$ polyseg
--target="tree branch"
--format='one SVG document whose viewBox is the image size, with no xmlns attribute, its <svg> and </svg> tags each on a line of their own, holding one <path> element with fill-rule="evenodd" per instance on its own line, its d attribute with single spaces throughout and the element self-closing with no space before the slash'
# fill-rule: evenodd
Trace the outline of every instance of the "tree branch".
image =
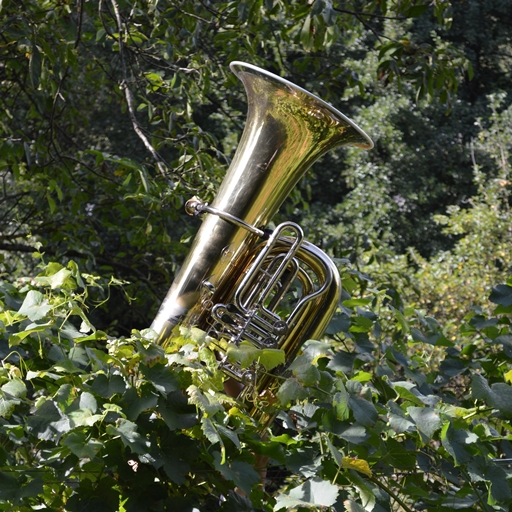
<svg viewBox="0 0 512 512">
<path fill-rule="evenodd" d="M 165 178 L 167 173 L 166 168 L 167 166 L 164 160 L 153 147 L 143 131 L 135 115 L 134 100 L 132 92 L 128 84 L 129 83 L 127 73 L 125 58 L 123 38 L 123 27 L 119 7 L 116 0 L 111 0 L 114 11 L 119 36 L 117 39 L 119 46 L 119 52 L 122 70 L 123 78 L 119 86 L 124 92 L 132 125 L 134 130 L 154 159 L 157 167 L 162 176 Z M 100 12 L 104 0 L 100 0 L 99 6 Z M 110 36 L 115 38 L 109 31 Z"/>
</svg>

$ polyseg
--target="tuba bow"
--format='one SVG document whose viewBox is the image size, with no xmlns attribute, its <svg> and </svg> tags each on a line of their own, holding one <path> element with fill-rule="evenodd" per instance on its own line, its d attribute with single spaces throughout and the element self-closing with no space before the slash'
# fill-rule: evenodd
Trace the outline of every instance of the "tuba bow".
<svg viewBox="0 0 512 512">
<path fill-rule="evenodd" d="M 372 141 L 356 124 L 324 101 L 286 80 L 255 66 L 240 62 L 232 62 L 230 68 L 244 84 L 248 99 L 247 122 L 237 150 L 213 203 L 209 205 L 195 197 L 186 203 L 186 212 L 204 219 L 185 261 L 170 288 L 151 326 L 158 335 L 158 342 L 164 346 L 170 339 L 173 328 L 180 323 L 201 328 L 213 338 L 221 369 L 242 385 L 245 399 L 261 396 L 252 413 L 264 425 L 271 417 L 270 404 L 276 383 L 276 378 L 268 374 L 258 375 L 258 368 L 242 369 L 237 363 L 228 362 L 227 347 L 232 343 L 249 342 L 258 348 L 278 348 L 284 350 L 286 363 L 273 372 L 282 373 L 294 358 L 304 341 L 321 337 L 337 307 L 341 290 L 339 274 L 333 262 L 323 251 L 304 240 L 303 230 L 294 222 L 284 222 L 271 231 L 267 227 L 280 206 L 310 166 L 326 152 L 336 147 L 350 145 L 366 149 L 374 147 Z"/>
</svg>

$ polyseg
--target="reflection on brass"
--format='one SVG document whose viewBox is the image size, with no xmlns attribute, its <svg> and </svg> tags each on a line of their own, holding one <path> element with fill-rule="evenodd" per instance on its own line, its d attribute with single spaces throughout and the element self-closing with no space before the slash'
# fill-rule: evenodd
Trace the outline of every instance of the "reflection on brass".
<svg viewBox="0 0 512 512">
<path fill-rule="evenodd" d="M 152 325 L 163 345 L 170 339 L 172 329 L 179 323 L 198 326 L 220 341 L 217 348 L 221 367 L 236 380 L 244 384 L 244 398 L 275 395 L 282 381 L 267 374 L 260 375 L 257 369 L 244 369 L 226 360 L 226 341 L 237 344 L 247 340 L 258 348 L 279 348 L 285 351 L 286 366 L 291 363 L 304 341 L 321 337 L 337 306 L 341 290 L 340 279 L 335 265 L 323 251 L 304 240 L 301 228 L 292 222 L 282 223 L 271 234 L 266 228 L 283 202 L 310 166 L 326 152 L 336 147 L 349 145 L 369 149 L 373 147 L 372 141 L 357 125 L 331 106 L 303 89 L 269 72 L 245 63 L 233 62 L 231 68 L 244 84 L 248 98 L 247 122 L 236 153 L 212 205 L 208 205 L 196 197 L 187 202 L 187 213 L 204 218 L 189 254 L 168 292 Z M 271 407 L 259 408 L 254 404 L 253 416 L 264 426 L 272 419 Z M 279 368 L 274 374 L 283 374 L 285 368 Z"/>
</svg>

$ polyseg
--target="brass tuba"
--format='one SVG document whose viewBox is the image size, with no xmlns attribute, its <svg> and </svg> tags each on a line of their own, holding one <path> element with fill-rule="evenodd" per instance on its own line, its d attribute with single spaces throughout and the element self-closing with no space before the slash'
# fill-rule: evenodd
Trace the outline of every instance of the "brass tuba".
<svg viewBox="0 0 512 512">
<path fill-rule="evenodd" d="M 213 203 L 209 205 L 195 197 L 186 202 L 186 212 L 204 218 L 188 256 L 168 292 L 151 326 L 158 335 L 158 342 L 165 346 L 176 324 L 194 325 L 208 332 L 214 341 L 220 367 L 244 388 L 243 397 L 248 400 L 255 396 L 252 414 L 264 424 L 272 417 L 271 406 L 276 378 L 268 374 L 258 375 L 257 368 L 243 369 L 238 364 L 227 361 L 227 348 L 229 343 L 249 342 L 258 348 L 278 348 L 284 350 L 286 363 L 274 372 L 282 373 L 293 360 L 304 342 L 321 336 L 337 307 L 341 290 L 339 274 L 332 260 L 320 249 L 304 240 L 303 230 L 294 222 L 284 222 L 271 231 L 267 227 L 280 206 L 309 167 L 326 152 L 338 146 L 351 145 L 370 150 L 373 146 L 371 139 L 353 122 L 324 101 L 288 81 L 255 66 L 240 62 L 232 62 L 230 68 L 244 84 L 248 98 L 247 122 L 238 148 Z"/>
</svg>

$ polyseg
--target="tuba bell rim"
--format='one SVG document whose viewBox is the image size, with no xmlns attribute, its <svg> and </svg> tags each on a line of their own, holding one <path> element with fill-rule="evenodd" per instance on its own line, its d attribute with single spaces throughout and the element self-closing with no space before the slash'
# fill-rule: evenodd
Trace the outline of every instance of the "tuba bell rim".
<svg viewBox="0 0 512 512">
<path fill-rule="evenodd" d="M 260 77 L 264 76 L 273 81 L 286 86 L 292 91 L 306 96 L 312 99 L 328 110 L 330 113 L 342 123 L 349 125 L 361 135 L 365 142 L 352 143 L 353 146 L 363 149 L 372 149 L 374 146 L 372 139 L 353 121 L 333 106 L 314 94 L 288 80 L 255 65 L 239 61 L 232 61 L 229 66 L 232 72 L 240 79 L 244 71 L 255 71 Z"/>
</svg>

